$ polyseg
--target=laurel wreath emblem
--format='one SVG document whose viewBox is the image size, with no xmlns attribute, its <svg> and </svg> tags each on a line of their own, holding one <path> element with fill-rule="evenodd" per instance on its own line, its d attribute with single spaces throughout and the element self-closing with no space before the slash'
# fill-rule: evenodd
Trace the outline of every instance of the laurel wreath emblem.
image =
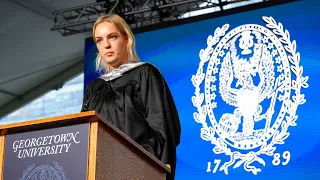
<svg viewBox="0 0 320 180">
<path fill-rule="evenodd" d="M 251 151 L 245 154 L 237 151 L 232 151 L 220 137 L 216 138 L 214 129 L 206 123 L 207 109 L 206 105 L 203 105 L 204 98 L 204 94 L 200 92 L 200 87 L 205 77 L 203 70 L 204 65 L 210 60 L 210 57 L 214 50 L 213 48 L 227 32 L 230 25 L 226 24 L 220 28 L 215 29 L 214 36 L 210 35 L 207 40 L 207 45 L 206 49 L 202 49 L 199 54 L 200 60 L 199 66 L 196 75 L 192 76 L 191 80 L 195 89 L 194 96 L 192 96 L 192 103 L 197 108 L 197 112 L 194 112 L 193 117 L 196 122 L 202 124 L 201 132 L 200 135 L 202 139 L 209 141 L 214 145 L 213 152 L 217 154 L 224 154 L 230 157 L 230 161 L 224 163 L 219 170 L 225 172 L 223 173 L 228 174 L 228 168 L 233 165 L 233 169 L 239 167 L 242 165 L 247 172 L 251 172 L 256 176 L 258 172 L 262 172 L 260 168 L 255 167 L 252 163 L 257 162 L 265 166 L 265 161 L 259 156 L 262 155 L 273 156 L 276 149 L 275 145 L 284 144 L 284 140 L 288 138 L 290 134 L 287 130 L 291 126 L 297 126 L 296 121 L 298 117 L 296 113 L 298 106 L 306 102 L 304 94 L 301 94 L 301 88 L 309 88 L 307 83 L 309 76 L 302 76 L 303 72 L 303 67 L 299 65 L 300 59 L 300 53 L 296 51 L 296 40 L 290 41 L 290 35 L 288 31 L 283 29 L 283 25 L 279 22 L 278 24 L 272 17 L 261 17 L 266 22 L 266 26 L 273 31 L 274 34 L 280 36 L 279 40 L 282 44 L 287 52 L 291 71 L 295 76 L 295 80 L 292 76 L 291 87 L 295 94 L 289 99 L 284 102 L 285 110 L 286 114 L 285 118 L 282 122 L 281 127 L 273 135 L 269 145 L 267 142 L 263 143 L 258 151 Z"/>
</svg>

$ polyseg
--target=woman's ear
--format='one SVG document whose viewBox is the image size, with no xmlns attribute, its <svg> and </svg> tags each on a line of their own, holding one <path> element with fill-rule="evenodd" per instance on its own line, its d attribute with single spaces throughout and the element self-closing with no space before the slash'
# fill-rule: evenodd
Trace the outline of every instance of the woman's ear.
<svg viewBox="0 0 320 180">
<path fill-rule="evenodd" d="M 121 33 L 123 36 L 126 44 L 128 44 L 128 39 L 129 41 L 128 35 L 125 33 Z"/>
<path fill-rule="evenodd" d="M 126 50 L 128 53 L 129 49 L 129 42 L 130 41 L 126 40 Z"/>
<path fill-rule="evenodd" d="M 128 46 L 129 41 L 128 36 L 125 37 L 126 49 L 128 49 L 128 48 L 129 44 Z"/>
</svg>

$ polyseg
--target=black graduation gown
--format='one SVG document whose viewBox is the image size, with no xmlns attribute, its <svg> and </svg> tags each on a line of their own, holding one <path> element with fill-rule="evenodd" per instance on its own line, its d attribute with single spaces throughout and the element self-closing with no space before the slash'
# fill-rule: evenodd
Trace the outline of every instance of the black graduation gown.
<svg viewBox="0 0 320 180">
<path fill-rule="evenodd" d="M 111 80 L 98 78 L 89 83 L 86 89 L 82 111 L 94 110 L 101 114 L 105 119 L 109 121 L 165 164 L 170 164 L 172 173 L 167 179 L 174 179 L 176 163 L 176 148 L 180 141 L 180 135 L 181 129 L 178 114 L 170 91 L 163 77 L 156 67 L 147 63 L 143 64 L 125 72 L 123 72 L 121 76 Z"/>
</svg>

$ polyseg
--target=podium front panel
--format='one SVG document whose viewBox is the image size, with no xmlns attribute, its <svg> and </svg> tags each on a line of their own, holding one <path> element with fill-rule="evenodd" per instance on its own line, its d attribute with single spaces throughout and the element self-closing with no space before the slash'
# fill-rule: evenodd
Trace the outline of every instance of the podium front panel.
<svg viewBox="0 0 320 180">
<path fill-rule="evenodd" d="M 87 180 L 89 133 L 89 123 L 53 128 L 27 132 L 14 134 L 6 134 L 3 180 L 11 180 L 48 179 L 73 180 L 71 179 L 83 180 Z"/>
<path fill-rule="evenodd" d="M 159 167 L 152 161 L 144 156 L 139 150 L 135 148 L 129 143 L 113 132 L 109 129 L 105 128 L 105 126 L 100 124 L 98 127 L 97 137 L 96 170 L 96 180 L 112 180 L 116 179 L 127 180 L 137 179 L 156 180 L 166 180 L 166 174 L 165 170 Z"/>
</svg>

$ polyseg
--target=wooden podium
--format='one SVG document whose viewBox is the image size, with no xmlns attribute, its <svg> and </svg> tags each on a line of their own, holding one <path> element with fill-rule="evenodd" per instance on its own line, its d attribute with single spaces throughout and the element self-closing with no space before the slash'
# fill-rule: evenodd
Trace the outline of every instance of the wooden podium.
<svg viewBox="0 0 320 180">
<path fill-rule="evenodd" d="M 0 179 L 4 179 L 4 172 L 7 163 L 10 159 L 5 160 L 6 158 L 6 136 L 22 133 L 29 132 L 33 133 L 38 131 L 63 127 L 70 127 L 81 124 L 87 123 L 89 131 L 87 138 L 88 140 L 88 152 L 82 156 L 87 156 L 86 176 L 85 179 L 92 180 L 105 180 L 109 179 L 114 180 L 120 179 L 123 180 L 127 179 L 166 180 L 166 173 L 170 173 L 170 168 L 148 152 L 125 134 L 118 129 L 113 125 L 102 118 L 99 114 L 94 111 L 90 111 L 81 113 L 43 119 L 24 122 L 5 125 L 0 125 Z"/>
</svg>

